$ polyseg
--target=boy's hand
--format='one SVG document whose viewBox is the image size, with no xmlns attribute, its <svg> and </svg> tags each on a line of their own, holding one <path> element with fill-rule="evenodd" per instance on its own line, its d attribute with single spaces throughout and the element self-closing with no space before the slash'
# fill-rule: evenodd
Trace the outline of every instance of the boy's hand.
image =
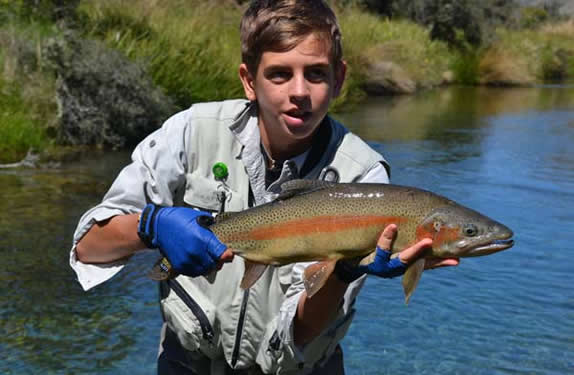
<svg viewBox="0 0 574 375">
<path fill-rule="evenodd" d="M 364 274 L 370 274 L 385 278 L 391 278 L 403 275 L 409 265 L 424 255 L 425 251 L 429 249 L 432 245 L 432 240 L 428 238 L 424 239 L 401 251 L 397 257 L 391 259 L 391 253 L 390 249 L 397 233 L 397 226 L 393 224 L 389 224 L 383 231 L 377 243 L 376 254 L 374 261 L 367 265 L 358 266 L 353 269 L 343 263 L 342 265 L 337 264 L 336 273 L 342 281 L 350 282 Z M 439 259 L 437 258 L 428 258 L 425 263 L 425 269 L 430 269 L 440 267 L 458 265 L 459 261 L 458 258 Z"/>
<path fill-rule="evenodd" d="M 219 262 L 226 249 L 226 245 L 220 242 L 217 237 L 206 227 L 214 221 L 209 213 L 183 207 L 162 207 L 149 204 L 143 210 L 138 229 L 138 233 L 143 242 L 150 248 L 158 248 L 167 258 L 177 273 L 194 277 L 207 274 L 218 267 Z"/>
<path fill-rule="evenodd" d="M 425 251 L 431 249 L 432 245 L 432 240 L 428 238 L 423 239 L 408 248 L 401 251 L 398 257 L 389 260 L 391 254 L 390 251 L 385 251 L 380 249 L 390 249 L 398 231 L 397 225 L 391 224 L 386 227 L 379 239 L 377 245 L 377 253 L 375 261 L 369 265 L 375 272 L 377 267 L 384 267 L 384 261 L 388 260 L 388 266 L 402 273 L 396 274 L 389 270 L 390 276 L 386 276 L 378 275 L 384 277 L 395 277 L 403 274 L 408 266 L 424 255 Z M 459 258 L 425 258 L 425 269 L 430 269 L 448 266 L 455 266 L 459 264 Z M 399 261 L 404 265 L 404 269 L 398 263 L 392 261 Z M 372 274 L 378 274 L 374 272 L 366 272 Z"/>
</svg>

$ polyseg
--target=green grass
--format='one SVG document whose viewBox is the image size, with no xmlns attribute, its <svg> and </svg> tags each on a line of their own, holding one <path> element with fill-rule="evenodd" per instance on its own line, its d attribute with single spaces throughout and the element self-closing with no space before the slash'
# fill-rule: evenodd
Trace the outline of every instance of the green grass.
<svg viewBox="0 0 574 375">
<path fill-rule="evenodd" d="M 336 10 L 342 30 L 344 55 L 349 67 L 348 80 L 341 97 L 334 106 L 347 101 L 354 103 L 361 99 L 364 95 L 360 88 L 366 77 L 367 67 L 370 62 L 382 59 L 396 63 L 403 68 L 419 87 L 431 87 L 441 83 L 442 74 L 449 69 L 453 56 L 445 44 L 439 41 L 431 41 L 428 34 L 428 30 L 421 26 L 405 20 L 396 20 L 390 21 L 364 11 L 355 7 L 349 7 Z"/>
<path fill-rule="evenodd" d="M 218 100 L 243 96 L 243 92 L 237 74 L 240 58 L 239 32 L 238 27 L 242 9 L 229 5 L 214 5 L 201 1 L 165 0 L 161 2 L 114 0 L 84 2 L 80 8 L 87 35 L 105 40 L 108 45 L 121 51 L 131 58 L 141 62 L 158 85 L 183 108 L 194 102 Z M 337 10 L 343 34 L 344 56 L 349 66 L 347 80 L 340 97 L 331 108 L 336 110 L 361 100 L 365 96 L 360 86 L 364 80 L 367 61 L 377 53 L 373 48 L 382 46 L 385 51 L 385 56 L 404 68 L 414 80 L 424 86 L 431 86 L 439 83 L 443 72 L 448 69 L 452 57 L 444 43 L 430 41 L 427 30 L 413 23 L 405 21 L 387 21 L 363 11 L 356 7 L 345 7 Z"/>
<path fill-rule="evenodd" d="M 532 30 L 525 30 L 513 31 L 501 29 L 497 31 L 498 39 L 496 47 L 506 51 L 516 59 L 522 61 L 526 66 L 529 73 L 539 82 L 553 81 L 557 74 L 557 69 L 561 70 L 560 74 L 564 75 L 563 80 L 569 80 L 574 79 L 574 68 L 574 42 L 574 20 L 562 23 L 552 25 L 548 24 Z"/>
<path fill-rule="evenodd" d="M 4 163 L 18 161 L 24 157 L 29 149 L 41 150 L 48 144 L 48 140 L 40 123 L 29 110 L 29 105 L 22 97 L 18 87 L 12 85 L 8 85 L 4 82 L 0 80 L 0 162 Z"/>
<path fill-rule="evenodd" d="M 30 148 L 41 151 L 52 142 L 47 132 L 56 125 L 57 110 L 55 100 L 55 77 L 42 69 L 42 51 L 41 47 L 44 40 L 55 33 L 55 28 L 45 23 L 24 23 L 19 19 L 12 18 L 8 23 L 3 24 L 0 30 L 0 94 L 0 163 L 12 162 L 21 160 Z"/>
<path fill-rule="evenodd" d="M 85 24 L 84 28 L 87 35 L 103 39 L 108 45 L 121 51 L 129 57 L 142 63 L 151 76 L 154 82 L 165 90 L 166 94 L 174 98 L 180 107 L 186 107 L 195 102 L 219 100 L 227 98 L 241 97 L 243 93 L 237 72 L 240 62 L 240 51 L 238 26 L 241 14 L 240 9 L 229 6 L 216 6 L 206 2 L 194 1 L 167 0 L 162 2 L 141 1 L 137 2 L 121 0 L 84 2 L 80 9 Z"/>
</svg>

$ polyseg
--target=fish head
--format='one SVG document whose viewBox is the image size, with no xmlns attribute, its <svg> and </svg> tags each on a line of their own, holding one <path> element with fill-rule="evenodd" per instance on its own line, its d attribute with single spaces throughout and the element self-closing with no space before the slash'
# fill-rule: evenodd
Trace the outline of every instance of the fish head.
<svg viewBox="0 0 574 375">
<path fill-rule="evenodd" d="M 507 249 L 513 246 L 513 233 L 511 229 L 504 225 L 478 212 L 450 201 L 448 205 L 443 206 L 432 211 L 418 228 L 417 233 L 419 238 L 429 237 L 433 239 L 433 245 L 432 256 L 443 258 L 454 257 L 471 257 L 487 255 Z"/>
</svg>

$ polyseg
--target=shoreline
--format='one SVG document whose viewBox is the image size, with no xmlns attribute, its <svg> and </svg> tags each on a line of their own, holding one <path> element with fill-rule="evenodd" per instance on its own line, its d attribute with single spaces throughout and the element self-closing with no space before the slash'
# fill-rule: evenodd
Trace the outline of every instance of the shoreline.
<svg viewBox="0 0 574 375">
<path fill-rule="evenodd" d="M 63 30 L 50 23 L 21 23 L 0 27 L 0 60 L 4 68 L 0 78 L 0 105 L 3 109 L 0 132 L 0 163 L 19 162 L 31 148 L 50 154 L 52 148 L 65 149 L 65 144 L 81 144 L 114 149 L 127 148 L 158 126 L 158 121 L 194 103 L 243 96 L 236 70 L 228 68 L 239 65 L 238 20 L 242 9 L 223 6 L 211 6 L 195 10 L 171 8 L 168 1 L 154 4 L 151 8 L 129 6 L 122 2 L 82 2 L 78 10 L 82 24 L 74 30 Z M 331 112 L 338 113 L 350 110 L 367 98 L 375 96 L 416 95 L 422 92 L 460 85 L 513 88 L 572 82 L 574 77 L 574 20 L 539 25 L 535 28 L 514 30 L 504 29 L 489 30 L 494 40 L 490 45 L 464 51 L 452 49 L 443 42 L 430 39 L 429 29 L 407 20 L 388 20 L 355 8 L 345 8 L 338 11 L 343 33 L 344 57 L 349 66 L 348 76 L 340 97 L 333 102 Z M 122 116 L 126 108 L 138 113 L 153 108 L 153 114 L 131 118 Z M 87 82 L 95 76 L 105 80 L 96 89 Z M 66 105 L 86 97 L 89 101 L 71 108 Z M 211 25 L 217 21 L 220 27 L 216 35 L 212 34 Z M 134 102 L 121 101 L 137 92 Z M 103 124 L 105 131 L 100 131 L 92 124 Z M 98 47 L 97 60 L 94 64 L 94 45 Z M 141 124 L 125 129 L 125 123 Z M 124 87 L 124 91 L 114 91 L 118 85 Z"/>
</svg>

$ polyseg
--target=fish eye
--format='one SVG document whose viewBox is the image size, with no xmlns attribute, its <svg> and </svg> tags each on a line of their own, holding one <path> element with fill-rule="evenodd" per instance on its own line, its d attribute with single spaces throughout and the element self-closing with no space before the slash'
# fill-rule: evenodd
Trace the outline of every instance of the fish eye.
<svg viewBox="0 0 574 375">
<path fill-rule="evenodd" d="M 473 224 L 466 224 L 463 228 L 463 232 L 465 236 L 470 237 L 476 236 L 478 233 L 478 228 Z"/>
</svg>

